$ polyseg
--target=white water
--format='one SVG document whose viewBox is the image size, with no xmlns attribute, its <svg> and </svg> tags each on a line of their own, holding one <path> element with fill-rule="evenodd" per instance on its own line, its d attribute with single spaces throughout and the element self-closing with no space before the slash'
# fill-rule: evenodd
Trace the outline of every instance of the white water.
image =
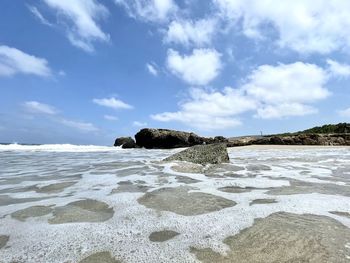
<svg viewBox="0 0 350 263">
<path fill-rule="evenodd" d="M 61 144 L 54 144 L 32 145 L 25 145 L 19 144 L 13 143 L 15 144 L 1 145 L 0 146 L 0 151 L 40 151 L 63 152 L 97 152 L 116 151 L 121 150 L 121 147 L 96 146 L 94 145 L 83 145 Z"/>
<path fill-rule="evenodd" d="M 213 172 L 214 177 L 204 173 L 179 173 L 171 169 L 172 164 L 157 163 L 161 159 L 180 150 L 147 150 L 141 149 L 125 150 L 113 147 L 62 145 L 25 146 L 21 145 L 0 145 L 0 235 L 8 235 L 10 238 L 5 247 L 0 250 L 0 262 L 76 262 L 95 252 L 108 251 L 118 259 L 124 262 L 197 262 L 195 256 L 188 251 L 190 247 L 204 248 L 209 247 L 223 254 L 228 248 L 222 242 L 225 237 L 233 235 L 253 224 L 254 219 L 264 217 L 279 211 L 301 214 L 306 213 L 330 216 L 350 228 L 350 218 L 329 214 L 329 211 L 350 212 L 350 149 L 345 147 L 333 148 L 268 149 L 264 148 L 233 148 L 229 150 L 231 164 Z M 186 185 L 176 178 L 180 175 L 200 181 L 189 185 L 194 191 L 212 194 L 234 201 L 237 205 L 214 212 L 192 216 L 185 216 L 167 211 L 157 211 L 141 205 L 136 200 L 145 194 L 138 192 L 126 192 L 111 194 L 112 190 L 118 187 L 118 183 L 128 181 L 135 183 L 143 181 L 149 192 L 162 188 Z M 11 213 L 35 205 L 50 205 L 56 208 L 81 199 L 93 199 L 107 203 L 115 212 L 112 218 L 104 222 L 89 223 L 85 222 L 53 225 L 48 223 L 53 214 L 37 217 L 32 217 L 22 222 L 11 217 Z M 311 184 L 316 189 L 324 185 L 336 187 L 326 193 L 319 190 L 289 195 L 269 195 L 268 190 L 291 186 L 291 179 Z M 165 229 L 176 231 L 181 234 L 166 242 L 160 243 L 151 242 L 148 237 L 153 232 Z M 58 192 L 50 193 L 37 192 L 27 188 L 33 186 L 42 187 L 56 183 L 69 181 L 77 183 Z M 222 192 L 217 188 L 230 186 L 261 188 L 243 193 L 232 193 Z M 45 198 L 47 199 L 4 204 L 3 195 L 17 200 L 21 198 Z M 255 205 L 249 205 L 253 199 L 275 198 L 278 203 Z M 229 166 L 241 168 L 233 173 Z M 252 169 L 252 164 L 259 167 Z"/>
</svg>

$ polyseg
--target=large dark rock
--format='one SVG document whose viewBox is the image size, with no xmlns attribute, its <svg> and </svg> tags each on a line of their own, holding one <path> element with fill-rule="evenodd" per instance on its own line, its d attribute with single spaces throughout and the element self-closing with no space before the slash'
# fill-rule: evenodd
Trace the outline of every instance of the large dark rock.
<svg viewBox="0 0 350 263">
<path fill-rule="evenodd" d="M 135 148 L 136 146 L 136 144 L 133 138 L 129 137 L 120 137 L 115 140 L 114 146 L 123 146 L 121 147 L 125 149 L 130 148 Z"/>
<path fill-rule="evenodd" d="M 200 164 L 212 164 L 229 163 L 229 158 L 226 143 L 217 143 L 219 144 L 200 145 L 194 146 L 173 155 L 163 160 L 165 161 L 185 161 Z"/>
<path fill-rule="evenodd" d="M 136 143 L 138 146 L 143 147 L 150 149 L 156 148 L 161 149 L 166 149 L 183 147 L 187 147 L 199 144 L 203 144 L 206 140 L 206 138 L 201 137 L 193 133 L 164 129 L 154 129 L 146 128 L 141 130 L 135 135 Z"/>
</svg>

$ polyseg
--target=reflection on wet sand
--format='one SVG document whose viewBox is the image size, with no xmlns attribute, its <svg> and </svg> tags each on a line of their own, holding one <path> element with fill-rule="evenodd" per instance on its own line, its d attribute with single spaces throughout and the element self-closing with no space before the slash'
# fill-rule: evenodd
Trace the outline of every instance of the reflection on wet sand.
<svg viewBox="0 0 350 263">
<path fill-rule="evenodd" d="M 94 254 L 93 254 L 85 258 L 78 263 L 120 263 L 122 262 L 117 260 L 111 256 L 110 252 L 99 252 Z"/>
<path fill-rule="evenodd" d="M 161 230 L 163 231 L 152 232 L 149 237 L 150 241 L 155 242 L 164 242 L 169 240 L 179 235 L 179 233 L 175 231 L 169 230 Z"/>
<path fill-rule="evenodd" d="M 51 224 L 58 224 L 78 222 L 102 222 L 107 220 L 111 218 L 114 213 L 113 208 L 110 208 L 106 203 L 89 199 L 85 199 L 87 200 L 83 200 L 72 202 L 64 206 L 55 208 L 53 212 L 53 218 L 51 218 L 47 221 Z"/>
<path fill-rule="evenodd" d="M 9 236 L 5 235 L 0 235 L 0 249 L 6 246 L 7 243 L 9 239 Z"/>
<path fill-rule="evenodd" d="M 187 216 L 198 215 L 220 210 L 229 207 L 236 205 L 235 202 L 221 197 L 205 193 L 197 192 L 189 192 L 192 188 L 180 186 L 182 187 L 170 188 L 161 188 L 161 189 L 146 193 L 145 195 L 138 200 L 139 203 L 146 206 L 146 207 L 164 211 L 168 211 Z"/>
<path fill-rule="evenodd" d="M 250 263 L 273 262 L 287 263 L 293 262 L 327 263 L 331 262 L 344 263 L 349 262 L 350 250 L 350 229 L 331 218 L 312 215 L 299 215 L 287 213 L 275 213 L 263 219 L 257 219 L 253 226 L 240 232 L 239 234 L 225 239 L 224 243 L 228 245 L 230 249 L 226 255 L 222 255 L 210 249 L 200 249 L 192 248 L 192 251 L 201 262 L 234 263 Z"/>
</svg>

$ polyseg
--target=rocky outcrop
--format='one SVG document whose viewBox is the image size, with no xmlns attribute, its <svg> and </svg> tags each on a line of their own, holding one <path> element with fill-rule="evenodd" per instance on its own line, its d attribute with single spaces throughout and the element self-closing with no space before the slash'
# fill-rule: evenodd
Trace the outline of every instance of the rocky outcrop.
<svg viewBox="0 0 350 263">
<path fill-rule="evenodd" d="M 350 145 L 350 134 L 295 134 L 297 135 L 279 136 L 272 136 L 264 137 L 251 141 L 250 144 L 269 145 L 312 145 L 335 146 L 342 146 Z"/>
<path fill-rule="evenodd" d="M 247 136 L 247 137 L 229 138 L 227 143 L 227 147 L 232 147 L 245 146 L 250 145 L 258 138 L 251 136 Z"/>
<path fill-rule="evenodd" d="M 114 146 L 123 146 L 121 147 L 125 149 L 130 148 L 135 148 L 136 146 L 136 144 L 133 138 L 129 137 L 120 137 L 115 140 Z"/>
<path fill-rule="evenodd" d="M 259 145 L 309 145 L 350 146 L 350 133 L 315 133 L 305 132 L 315 129 L 322 131 L 327 130 L 347 131 L 349 124 L 339 124 L 337 125 L 327 125 L 320 127 L 318 127 L 302 132 L 281 134 L 268 136 L 250 136 L 231 138 L 228 139 L 222 136 L 217 136 L 213 138 L 202 137 L 192 132 L 188 132 L 165 129 L 156 129 L 146 128 L 139 131 L 135 136 L 136 142 L 130 137 L 125 137 L 117 138 L 114 145 L 117 146 L 123 145 L 122 148 L 128 148 L 143 147 L 149 149 L 167 149 L 185 147 L 189 147 L 197 145 L 223 143 L 230 147 L 243 146 L 256 144 Z"/>
<path fill-rule="evenodd" d="M 166 129 L 156 129 L 146 128 L 141 130 L 135 135 L 136 141 L 137 146 L 142 147 L 149 149 L 167 149 L 185 147 L 189 147 L 197 145 L 219 143 L 228 143 L 228 141 L 225 137 L 221 136 L 217 136 L 213 138 L 201 137 L 194 133 L 190 132 L 179 131 Z"/>
<path fill-rule="evenodd" d="M 199 164 L 212 164 L 229 163 L 229 156 L 228 156 L 226 143 L 217 143 L 219 144 L 200 145 L 194 146 L 173 155 L 163 160 L 166 161 L 185 161 L 194 163 Z"/>
<path fill-rule="evenodd" d="M 221 143 L 227 143 L 229 142 L 228 139 L 222 136 L 217 136 L 213 138 L 206 138 L 205 144 Z"/>
<path fill-rule="evenodd" d="M 164 129 L 152 129 L 146 128 L 141 130 L 135 135 L 136 143 L 138 146 L 150 149 L 156 148 L 157 149 L 166 149 L 183 147 L 187 147 L 195 145 L 202 144 L 206 142 L 206 138 L 197 135 L 193 133 Z"/>
</svg>

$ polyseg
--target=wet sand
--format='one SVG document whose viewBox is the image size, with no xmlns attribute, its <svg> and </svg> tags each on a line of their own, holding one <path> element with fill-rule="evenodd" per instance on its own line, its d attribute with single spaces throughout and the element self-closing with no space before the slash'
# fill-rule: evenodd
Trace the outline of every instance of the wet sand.
<svg viewBox="0 0 350 263">
<path fill-rule="evenodd" d="M 192 252 L 196 255 L 199 260 L 204 263 L 210 263 L 214 262 L 219 263 L 251 263 L 272 262 L 287 263 L 292 262 L 327 263 L 331 262 L 344 263 L 349 262 L 350 258 L 350 229 L 331 218 L 312 215 L 299 215 L 287 213 L 275 213 L 263 219 L 257 219 L 253 226 L 240 232 L 239 234 L 225 239 L 224 243 L 228 245 L 230 250 L 224 255 L 217 253 L 210 249 L 200 249 L 192 248 Z"/>
<path fill-rule="evenodd" d="M 61 207 L 58 207 L 53 210 L 53 217 L 47 221 L 51 224 L 58 224 L 80 222 L 102 222 L 107 220 L 111 218 L 114 213 L 113 208 L 111 208 L 106 204 L 102 202 L 89 199 L 85 199 L 87 200 L 82 200 L 73 202 Z"/>
<path fill-rule="evenodd" d="M 204 193 L 196 192 L 188 192 L 193 189 L 187 187 L 179 187 L 175 188 L 164 188 L 147 193 L 137 201 L 141 204 L 147 207 L 163 211 L 168 211 L 176 213 L 181 215 L 188 216 L 198 215 L 212 212 L 236 205 L 236 203 L 227 199 L 217 196 Z"/>
<path fill-rule="evenodd" d="M 110 252 L 99 252 L 94 254 L 93 254 L 85 258 L 78 263 L 120 263 L 122 262 L 117 260 L 111 256 Z"/>
<path fill-rule="evenodd" d="M 179 235 L 179 233 L 175 231 L 169 230 L 164 230 L 162 231 L 152 232 L 149 237 L 150 241 L 155 242 L 164 242 L 169 240 Z"/>
<path fill-rule="evenodd" d="M 0 235 L 0 249 L 6 246 L 7 243 L 9 239 L 9 236 L 4 235 Z"/>
</svg>

